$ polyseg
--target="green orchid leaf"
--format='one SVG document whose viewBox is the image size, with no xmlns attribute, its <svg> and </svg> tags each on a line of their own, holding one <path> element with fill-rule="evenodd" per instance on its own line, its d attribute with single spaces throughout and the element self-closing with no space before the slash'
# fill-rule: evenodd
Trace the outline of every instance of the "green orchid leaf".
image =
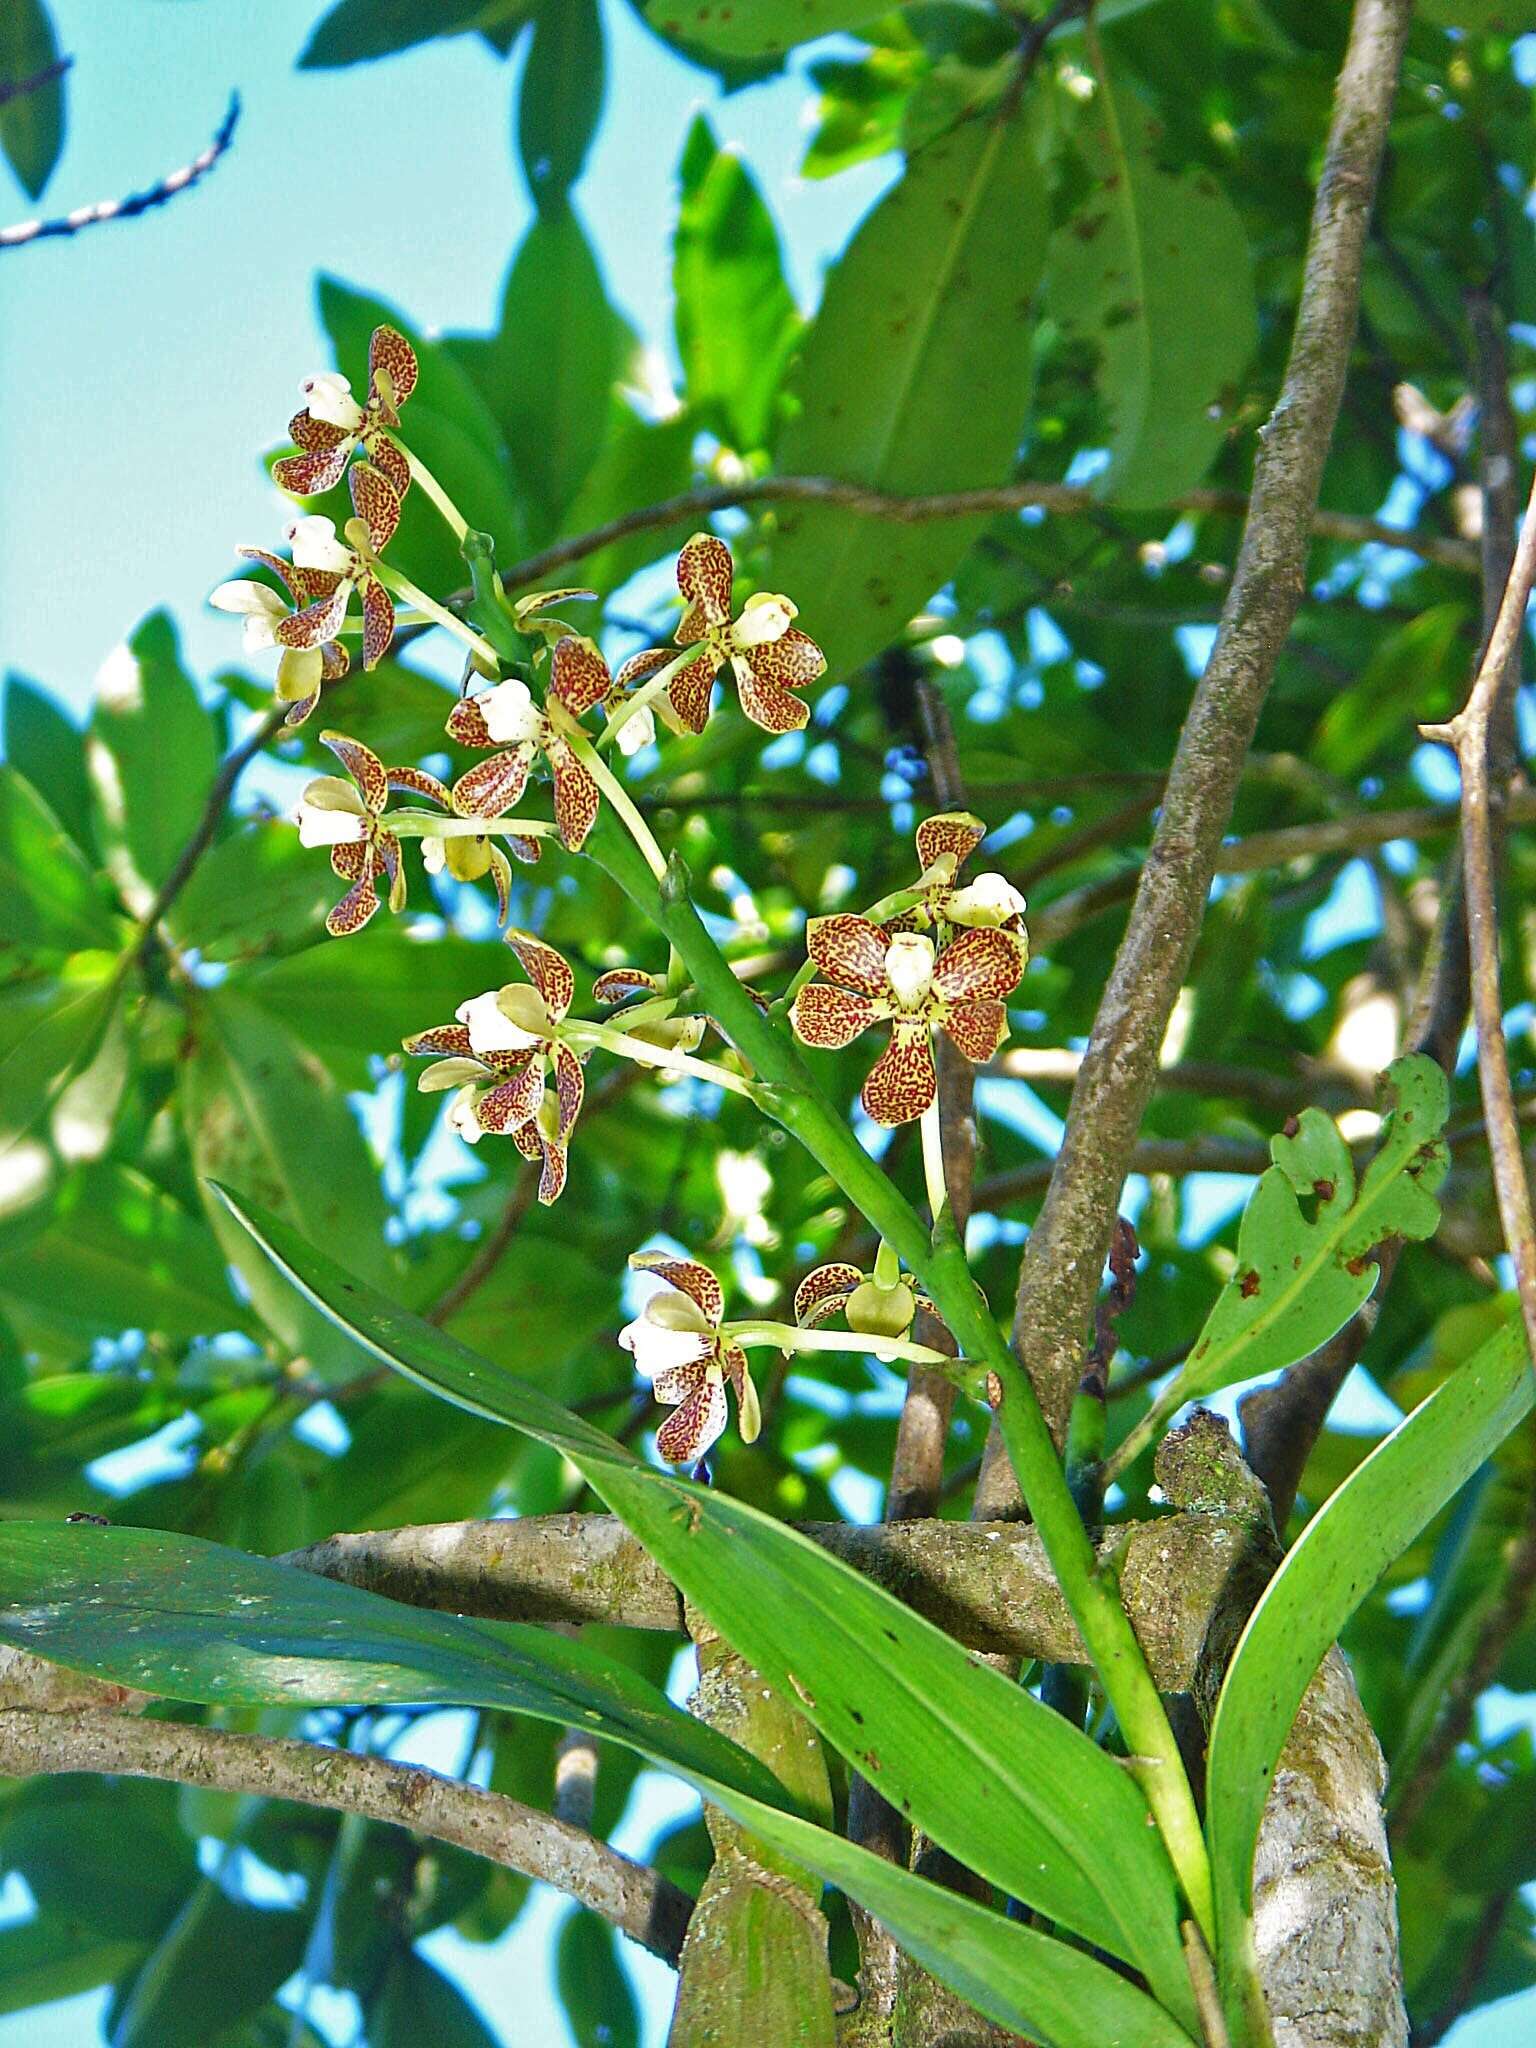
<svg viewBox="0 0 1536 2048">
<path fill-rule="evenodd" d="M 1076 1729 L 880 1589 L 778 1521 L 740 1502 L 641 1463 L 526 1380 L 482 1358 L 377 1294 L 283 1224 L 225 1193 L 223 1200 L 285 1277 L 359 1346 L 449 1400 L 534 1436 L 570 1459 L 727 1641 L 916 1824 L 991 1882 L 1143 1970 L 1172 2011 L 1187 2012 L 1189 1995 L 1179 1935 L 1176 1887 L 1141 1794 L 1127 1773 Z"/>
<path fill-rule="evenodd" d="M 1513 1317 L 1374 1449 L 1310 1521 L 1253 1612 L 1232 1660 L 1219 1701 L 1209 1751 L 1207 1811 L 1218 1910 L 1219 1960 L 1231 1988 L 1242 1983 L 1251 1943 L 1251 1890 L 1255 1845 L 1274 1769 L 1302 1699 L 1325 1653 L 1383 1573 L 1532 1409 L 1536 1385 L 1519 1317 Z"/>
<path fill-rule="evenodd" d="M 42 195 L 62 151 L 65 128 L 65 83 L 61 74 L 0 102 L 0 146 L 25 192 L 34 200 Z M 16 87 L 45 76 L 61 55 L 51 16 L 41 0 L 10 0 L 0 14 L 0 84 Z"/>
</svg>

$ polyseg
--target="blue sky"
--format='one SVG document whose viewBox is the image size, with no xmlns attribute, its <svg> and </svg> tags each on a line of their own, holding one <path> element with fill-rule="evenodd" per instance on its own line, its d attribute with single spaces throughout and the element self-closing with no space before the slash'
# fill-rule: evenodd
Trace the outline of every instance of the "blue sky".
<svg viewBox="0 0 1536 2048">
<path fill-rule="evenodd" d="M 239 660 L 235 623 L 205 608 L 206 591 L 232 571 L 236 544 L 274 539 L 283 510 L 259 463 L 294 406 L 299 378 L 329 361 L 315 322 L 313 276 L 326 269 L 395 301 L 423 328 L 482 326 L 492 318 L 510 255 L 532 213 L 511 146 L 515 72 L 469 36 L 335 74 L 292 69 L 321 3 L 317 0 L 51 0 L 63 48 L 72 54 L 69 144 L 43 205 L 50 213 L 143 186 L 203 148 L 235 87 L 245 105 L 234 148 L 204 185 L 155 214 L 7 254 L 0 262 L 0 464 L 9 492 L 0 532 L 0 667 L 32 676 L 83 709 L 102 660 L 148 609 L 169 605 L 196 674 Z M 623 0 L 604 0 L 609 39 L 608 111 L 577 198 L 617 303 L 646 338 L 670 349 L 670 242 L 677 160 L 691 117 L 701 106 L 751 163 L 786 236 L 791 281 L 804 306 L 814 306 L 823 265 L 894 174 L 889 160 L 816 184 L 797 179 L 808 91 L 802 74 L 721 100 L 706 77 L 676 62 L 646 35 Z M 550 1932 L 566 1906 L 546 1893 L 491 1951 L 435 1936 L 432 1950 L 521 2048 L 563 2048 L 567 2037 L 548 1990 Z M 0 2048 L 90 2048 L 99 2038 L 99 1996 L 0 2022 Z M 678 1810 L 676 1788 L 651 1778 L 620 1839 L 634 1853 Z M 1455 2031 L 1456 2048 L 1499 2048 L 1527 2037 L 1513 2005 Z M 670 1977 L 641 1957 L 647 2044 L 664 2039 Z M 463 1732 L 444 1716 L 423 1733 L 422 1760 L 452 1765 Z M 35 209 L 0 170 L 0 219 L 24 218 Z M 26 1909 L 12 1887 L 0 1909 Z"/>
</svg>

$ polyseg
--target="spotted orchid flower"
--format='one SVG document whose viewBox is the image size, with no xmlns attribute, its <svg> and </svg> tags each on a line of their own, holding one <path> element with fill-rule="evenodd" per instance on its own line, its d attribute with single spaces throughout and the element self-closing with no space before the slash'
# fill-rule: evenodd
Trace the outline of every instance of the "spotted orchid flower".
<svg viewBox="0 0 1536 2048">
<path fill-rule="evenodd" d="M 791 693 L 807 686 L 823 673 L 827 662 L 818 645 L 793 624 L 797 607 L 785 596 L 761 592 L 748 599 L 739 616 L 732 618 L 733 557 L 723 540 L 701 532 L 688 540 L 678 557 L 676 574 L 685 609 L 674 638 L 679 647 L 697 646 L 700 652 L 677 671 L 666 688 L 669 707 L 679 726 L 693 733 L 702 733 L 710 714 L 711 689 L 717 673 L 728 664 L 733 670 L 744 715 L 763 730 L 776 734 L 803 729 L 809 718 L 808 706 Z"/>
<path fill-rule="evenodd" d="M 868 1274 L 851 1264 L 838 1262 L 818 1267 L 803 1278 L 794 1297 L 794 1319 L 800 1327 L 815 1328 L 842 1313 L 849 1330 L 869 1336 L 901 1341 L 909 1336 L 917 1310 L 935 1313 L 933 1302 L 902 1275 L 896 1255 L 882 1241 L 874 1270 Z"/>
<path fill-rule="evenodd" d="M 542 753 L 553 780 L 555 820 L 563 843 L 572 853 L 580 849 L 597 818 L 600 798 L 597 784 L 576 756 L 564 731 L 522 679 L 510 678 L 482 692 L 461 699 L 447 721 L 446 731 L 459 743 L 474 748 L 498 750 L 461 777 L 457 786 L 469 809 L 499 816 L 516 804 L 525 789 L 535 759 Z M 624 664 L 615 677 L 592 640 L 567 633 L 552 648 L 548 696 L 573 722 L 597 705 L 621 700 L 637 679 L 666 660 L 664 650 L 647 650 Z"/>
<path fill-rule="evenodd" d="M 348 481 L 356 516 L 346 524 L 345 538 L 338 538 L 333 521 L 320 515 L 307 515 L 291 523 L 287 531 L 295 567 L 306 572 L 317 591 L 316 597 L 273 629 L 280 645 L 299 648 L 320 646 L 340 633 L 352 594 L 357 593 L 363 617 L 363 668 L 371 671 L 387 652 L 393 637 L 395 616 L 392 600 L 375 572 L 375 562 L 396 531 L 400 515 L 400 498 L 382 472 L 365 463 L 352 468 Z"/>
<path fill-rule="evenodd" d="M 343 644 L 334 638 L 302 647 L 282 645 L 277 629 L 300 609 L 329 596 L 335 585 L 328 573 L 303 569 L 276 555 L 255 547 L 242 547 L 239 552 L 272 572 L 287 590 L 288 602 L 269 586 L 253 578 L 239 578 L 222 583 L 209 596 L 211 606 L 244 618 L 243 646 L 248 653 L 279 648 L 275 693 L 279 701 L 290 705 L 285 723 L 292 728 L 303 724 L 318 704 L 324 683 L 346 675 L 351 660 Z"/>
<path fill-rule="evenodd" d="M 891 1042 L 865 1080 L 860 1100 L 873 1121 L 890 1127 L 919 1118 L 935 1099 L 937 1083 L 931 1044 L 932 1028 L 941 1026 L 964 1057 L 979 1065 L 993 1056 L 1008 1032 L 1004 1000 L 1015 988 L 1024 969 L 1018 946 L 1009 933 L 984 929 L 965 930 L 939 952 L 927 934 L 887 930 L 856 914 L 840 914 L 810 921 L 806 937 L 808 955 L 829 980 L 810 982 L 799 991 L 790 1014 L 794 1031 L 806 1045 L 839 1050 L 877 1022 L 891 1022 Z"/>
<path fill-rule="evenodd" d="M 305 380 L 302 388 L 309 403 L 289 423 L 289 435 L 302 452 L 275 463 L 272 474 L 280 488 L 297 496 L 315 496 L 338 484 L 354 451 L 361 447 L 368 461 L 382 473 L 403 500 L 411 481 L 409 461 L 390 431 L 399 427 L 399 409 L 411 395 L 418 377 L 418 362 L 410 343 L 392 327 L 380 325 L 369 339 L 367 398 L 360 405 L 346 376 L 323 372 Z"/>
<path fill-rule="evenodd" d="M 582 1056 L 564 1041 L 561 1030 L 574 995 L 574 975 L 560 953 L 527 933 L 509 930 L 504 936 L 528 975 L 528 983 L 511 983 L 460 1004 L 455 1024 L 432 1028 L 403 1041 L 408 1054 L 441 1056 L 439 1064 L 423 1072 L 417 1085 L 425 1092 L 455 1090 L 449 1121 L 472 1143 L 483 1133 L 510 1134 L 526 1156 L 543 1158 L 538 1200 L 552 1205 L 566 1185 L 567 1149 L 585 1095 Z M 553 1101 L 547 1098 L 546 1073 L 553 1077 Z"/>
<path fill-rule="evenodd" d="M 657 1451 L 670 1463 L 693 1463 L 721 1436 L 728 1420 L 727 1381 L 736 1393 L 739 1431 L 744 1444 L 754 1442 L 761 1428 L 760 1408 L 744 1350 L 730 1339 L 730 1325 L 723 1325 L 724 1294 L 716 1275 L 698 1262 L 653 1252 L 631 1255 L 631 1268 L 656 1274 L 671 1291 L 658 1291 L 619 1335 L 619 1344 L 633 1355 L 637 1372 L 650 1381 L 657 1402 L 674 1409 L 657 1432 Z"/>
<path fill-rule="evenodd" d="M 1000 929 L 1014 936 L 1026 961 L 1029 947 L 1024 920 L 1026 900 L 1000 873 L 986 872 L 961 886 L 958 873 L 986 832 L 981 820 L 966 812 L 932 815 L 918 826 L 915 837 L 920 873 L 916 888 L 923 893 L 917 903 L 883 922 L 889 930 L 935 930 L 946 939 L 958 928 Z"/>
<path fill-rule="evenodd" d="M 327 931 L 337 938 L 363 929 L 379 908 L 378 881 L 387 879 L 389 907 L 397 912 L 405 906 L 406 884 L 400 840 L 383 821 L 391 787 L 416 787 L 420 770 L 385 768 L 378 756 L 363 744 L 332 730 L 319 735 L 346 771 L 347 779 L 329 775 L 314 778 L 305 788 L 296 813 L 301 846 L 328 846 L 333 873 L 352 885 L 326 918 Z"/>
</svg>

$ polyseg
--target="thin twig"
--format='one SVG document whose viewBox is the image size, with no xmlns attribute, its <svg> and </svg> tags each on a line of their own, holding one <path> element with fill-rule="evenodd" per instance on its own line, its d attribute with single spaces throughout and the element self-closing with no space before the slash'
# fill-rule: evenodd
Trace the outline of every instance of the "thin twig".
<svg viewBox="0 0 1536 2048">
<path fill-rule="evenodd" d="M 75 61 L 72 55 L 64 55 L 54 60 L 26 78 L 0 82 L 0 108 L 40 90 L 63 77 Z"/>
<path fill-rule="evenodd" d="M 190 162 L 163 176 L 152 186 L 124 197 L 88 204 L 60 217 L 32 220 L 0 228 L 0 248 L 21 246 L 46 238 L 70 236 L 87 227 L 113 220 L 130 219 L 167 203 L 179 193 L 199 182 L 216 164 L 230 146 L 240 114 L 239 93 L 233 93 L 223 120 L 209 145 Z"/>
<path fill-rule="evenodd" d="M 322 1745 L 92 1710 L 53 1712 L 14 1708 L 0 1712 L 0 1768 L 10 1777 L 96 1772 L 141 1777 L 293 1801 L 357 1814 L 451 1843 L 559 1888 L 675 1967 L 693 1902 L 658 1872 L 631 1861 L 589 1834 L 508 1797 L 413 1766 Z"/>
<path fill-rule="evenodd" d="M 555 542 L 499 571 L 509 589 L 527 588 L 620 539 L 731 509 L 761 504 L 812 502 L 905 524 L 1039 509 L 1070 518 L 1100 512 L 1101 500 L 1088 488 L 1057 483 L 1027 482 L 993 488 L 914 495 L 885 492 L 866 485 L 820 476 L 779 476 L 700 486 L 647 506 L 638 507 L 585 532 Z M 1405 550 L 1444 567 L 1470 574 L 1477 568 L 1477 552 L 1472 543 L 1395 528 L 1377 520 L 1314 508 L 1308 524 L 1317 537 L 1356 546 L 1376 544 Z M 1243 518 L 1251 503 L 1239 492 L 1199 488 L 1169 499 L 1167 511 Z"/>
<path fill-rule="evenodd" d="M 1519 1886 L 1509 1886 L 1491 1895 L 1464 1949 L 1454 1989 L 1442 2007 L 1423 2026 L 1412 2029 L 1409 2048 L 1436 2048 L 1456 2023 L 1478 2000 L 1477 1994 L 1507 1916 L 1519 1892 Z"/>
<path fill-rule="evenodd" d="M 1518 660 L 1532 586 L 1536 579 L 1536 485 L 1534 481 L 1520 539 L 1496 621 L 1466 705 L 1449 726 L 1421 728 L 1426 737 L 1442 740 L 1454 749 L 1462 778 L 1462 849 L 1480 1088 L 1488 1127 L 1492 1173 L 1505 1241 L 1512 1259 L 1522 1315 L 1533 1356 L 1536 1362 L 1536 1224 L 1522 1152 L 1503 1023 L 1497 916 L 1498 812 L 1493 769 L 1494 723 L 1506 690 L 1506 678 Z"/>
</svg>

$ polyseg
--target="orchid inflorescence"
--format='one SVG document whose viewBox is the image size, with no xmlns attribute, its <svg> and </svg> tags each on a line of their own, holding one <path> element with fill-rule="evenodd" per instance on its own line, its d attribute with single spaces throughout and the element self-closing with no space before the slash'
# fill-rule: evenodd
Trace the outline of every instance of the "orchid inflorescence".
<svg viewBox="0 0 1536 2048">
<path fill-rule="evenodd" d="M 591 988 L 603 1020 L 576 1012 L 577 974 L 560 952 L 532 933 L 511 927 L 512 857 L 535 863 L 548 837 L 579 853 L 608 801 L 661 885 L 671 881 L 661 852 L 603 753 L 612 745 L 626 757 L 656 743 L 658 722 L 674 734 L 701 734 L 711 715 L 715 679 L 729 668 L 744 715 L 768 734 L 801 730 L 810 716 L 802 692 L 827 666 L 786 595 L 758 591 L 736 606 L 731 549 L 714 534 L 695 534 L 676 559 L 682 609 L 672 647 L 646 647 L 613 669 L 597 644 L 557 613 L 597 594 L 572 588 L 509 596 L 491 564 L 489 538 L 475 533 L 402 435 L 402 410 L 420 380 L 416 350 L 395 328 L 379 326 L 370 340 L 366 395 L 332 372 L 310 377 L 288 432 L 298 451 L 273 464 L 274 481 L 301 500 L 347 484 L 353 509 L 339 536 L 332 519 L 305 509 L 288 524 L 289 558 L 252 546 L 239 551 L 269 575 L 222 583 L 210 602 L 244 618 L 247 650 L 278 649 L 276 696 L 298 727 L 353 666 L 345 639 L 361 634 L 361 668 L 375 670 L 402 624 L 442 626 L 466 643 L 465 687 L 444 722 L 448 739 L 480 756 L 449 782 L 416 766 L 388 766 L 363 742 L 331 729 L 319 735 L 345 772 L 311 779 L 296 810 L 301 844 L 325 849 L 346 890 L 325 921 L 333 937 L 358 933 L 385 903 L 398 913 L 407 902 L 406 846 L 418 839 L 427 874 L 494 883 L 499 926 L 525 977 L 465 999 L 452 1022 L 432 1024 L 402 1040 L 406 1053 L 430 1058 L 418 1087 L 448 1096 L 447 1125 L 469 1144 L 504 1135 L 539 1169 L 538 1200 L 550 1205 L 562 1195 L 592 1052 L 607 1051 L 666 1081 L 690 1080 L 765 1101 L 747 1063 L 729 1043 L 717 1061 L 695 1057 L 711 1022 L 675 954 L 664 974 L 626 965 L 599 973 Z M 748 989 L 762 1012 L 785 1008 L 802 1044 L 836 1050 L 879 1023 L 891 1036 L 862 1087 L 865 1112 L 886 1126 L 919 1119 L 934 1219 L 946 1200 L 937 1156 L 935 1031 L 977 1065 L 992 1058 L 1008 1031 L 1005 1007 L 1029 960 L 1022 896 L 999 874 L 959 878 L 986 829 L 970 813 L 948 812 L 918 825 L 916 880 L 869 910 L 810 919 L 806 964 L 777 1005 Z M 793 1323 L 726 1319 L 722 1282 L 702 1261 L 660 1252 L 636 1253 L 630 1265 L 664 1283 L 619 1336 L 659 1401 L 673 1410 L 656 1435 L 663 1458 L 696 1461 L 725 1429 L 731 1388 L 744 1443 L 761 1427 L 747 1349 L 846 1350 L 951 1369 L 947 1355 L 912 1341 L 914 1318 L 934 1308 L 882 1241 L 871 1272 L 840 1260 L 812 1270 L 796 1290 Z M 468 617 L 428 596 L 385 558 L 414 483 L 448 522 L 473 574 Z M 552 788 L 552 820 L 516 809 L 542 776 Z"/>
</svg>

